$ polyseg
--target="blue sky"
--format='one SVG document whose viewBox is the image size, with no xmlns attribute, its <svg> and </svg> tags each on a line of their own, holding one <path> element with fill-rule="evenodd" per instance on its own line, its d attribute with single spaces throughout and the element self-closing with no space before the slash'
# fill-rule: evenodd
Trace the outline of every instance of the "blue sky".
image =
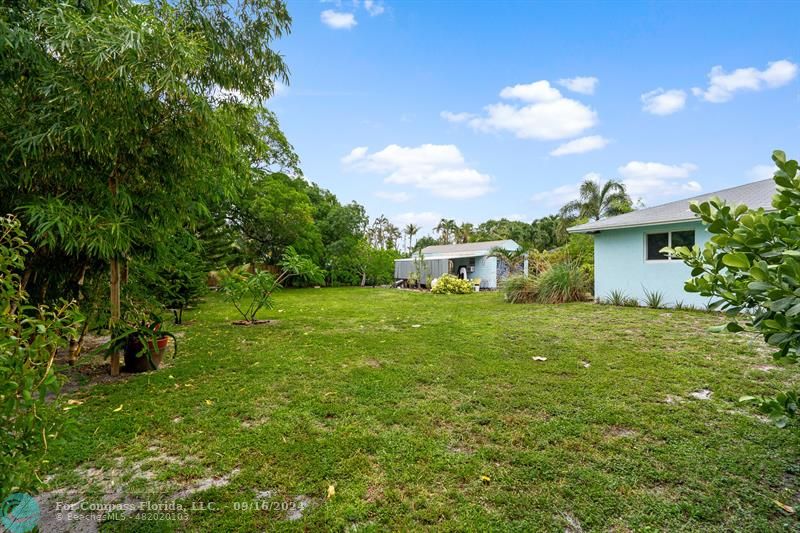
<svg viewBox="0 0 800 533">
<path fill-rule="evenodd" d="M 584 178 L 625 180 L 633 196 L 650 206 L 767 177 L 771 151 L 777 147 L 798 158 L 800 131 L 800 48 L 790 22 L 800 19 L 800 5 L 788 3 L 581 3 L 369 1 L 290 2 L 294 32 L 277 43 L 291 70 L 291 84 L 269 103 L 299 154 L 306 177 L 333 191 L 343 201 L 357 200 L 374 217 L 383 213 L 398 224 L 416 222 L 428 229 L 440 216 L 477 223 L 489 218 L 511 217 L 529 220 L 557 211 Z"/>
</svg>

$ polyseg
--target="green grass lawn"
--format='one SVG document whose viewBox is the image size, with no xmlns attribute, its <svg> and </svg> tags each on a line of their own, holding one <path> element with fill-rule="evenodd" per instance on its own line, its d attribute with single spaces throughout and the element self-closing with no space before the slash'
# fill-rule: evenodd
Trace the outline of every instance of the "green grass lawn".
<svg viewBox="0 0 800 533">
<path fill-rule="evenodd" d="M 450 296 L 376 289 L 308 289 L 281 292 L 275 309 L 261 317 L 278 319 L 276 324 L 253 327 L 232 326 L 236 312 L 215 295 L 185 317 L 178 357 L 161 370 L 116 382 L 85 385 L 65 398 L 84 402 L 66 413 L 74 421 L 73 440 L 50 446 L 51 488 L 78 489 L 89 500 L 107 492 L 122 500 L 177 498 L 184 503 L 213 502 L 213 509 L 191 509 L 188 521 L 144 521 L 103 524 L 110 529 L 225 531 L 278 529 L 401 530 L 432 528 L 447 530 L 779 530 L 800 528 L 796 518 L 782 513 L 773 500 L 799 505 L 798 428 L 776 429 L 736 400 L 743 394 L 768 394 L 797 383 L 795 368 L 773 368 L 769 351 L 750 336 L 707 333 L 706 327 L 720 323 L 720 316 L 697 312 L 620 308 L 587 304 L 508 306 L 497 293 Z M 713 391 L 710 400 L 695 400 L 690 394 L 703 388 Z"/>
</svg>

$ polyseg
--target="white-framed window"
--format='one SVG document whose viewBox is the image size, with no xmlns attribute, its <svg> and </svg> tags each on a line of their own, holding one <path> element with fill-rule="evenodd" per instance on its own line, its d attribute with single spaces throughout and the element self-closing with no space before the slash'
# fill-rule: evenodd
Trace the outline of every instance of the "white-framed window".
<svg viewBox="0 0 800 533">
<path fill-rule="evenodd" d="M 645 261 L 669 261 L 673 259 L 670 255 L 661 253 L 660 250 L 665 247 L 673 247 L 684 246 L 690 248 L 695 245 L 695 230 L 678 230 L 663 232 L 645 233 Z"/>
</svg>

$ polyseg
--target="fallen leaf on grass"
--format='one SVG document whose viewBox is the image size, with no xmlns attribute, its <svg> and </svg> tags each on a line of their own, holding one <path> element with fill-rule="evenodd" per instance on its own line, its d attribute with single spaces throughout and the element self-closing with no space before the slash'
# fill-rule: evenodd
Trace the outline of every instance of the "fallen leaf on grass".
<svg viewBox="0 0 800 533">
<path fill-rule="evenodd" d="M 123 408 L 123 404 L 120 404 L 117 408 L 113 409 L 112 413 L 113 412 L 120 412 Z"/>
<path fill-rule="evenodd" d="M 415 324 L 410 327 L 414 328 L 418 328 L 421 327 L 421 324 Z"/>
<path fill-rule="evenodd" d="M 794 507 L 788 505 L 781 502 L 777 500 L 773 500 L 774 503 L 783 511 L 789 514 L 795 514 L 796 511 L 795 511 Z"/>
<path fill-rule="evenodd" d="M 482 475 L 480 477 L 481 482 L 485 484 L 488 484 L 491 480 L 490 476 Z"/>
<path fill-rule="evenodd" d="M 212 400 L 208 399 L 207 400 L 206 398 L 205 403 L 210 406 L 210 405 L 214 405 L 213 404 Z"/>
<path fill-rule="evenodd" d="M 329 485 L 327 491 L 327 498 L 332 498 L 335 494 L 335 486 L 333 485 Z"/>
<path fill-rule="evenodd" d="M 67 402 L 68 405 L 80 405 L 84 403 L 82 400 L 70 399 Z"/>
<path fill-rule="evenodd" d="M 537 361 L 546 361 L 547 359 L 546 357 L 538 356 L 534 356 L 533 355 L 532 360 Z"/>
</svg>

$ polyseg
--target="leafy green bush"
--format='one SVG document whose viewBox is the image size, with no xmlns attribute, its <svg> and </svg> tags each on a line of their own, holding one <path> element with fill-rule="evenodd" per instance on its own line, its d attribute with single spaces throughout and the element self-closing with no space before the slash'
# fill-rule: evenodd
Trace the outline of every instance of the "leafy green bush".
<svg viewBox="0 0 800 533">
<path fill-rule="evenodd" d="M 170 247 L 166 253 L 152 262 L 139 261 L 131 265 L 135 283 L 141 284 L 158 302 L 173 313 L 176 324 L 181 324 L 184 309 L 199 299 L 207 290 L 208 284 L 207 264 L 200 258 L 201 250 L 196 240 L 185 236 L 181 238 L 176 238 L 170 243 Z"/>
<path fill-rule="evenodd" d="M 536 277 L 526 276 L 522 274 L 510 276 L 503 281 L 501 285 L 501 290 L 503 291 L 505 300 L 510 303 L 532 303 L 536 301 L 537 289 Z"/>
<path fill-rule="evenodd" d="M 446 274 L 441 276 L 431 290 L 432 293 L 437 294 L 466 294 L 474 292 L 473 283 L 469 280 L 464 280 L 450 274 Z"/>
<path fill-rule="evenodd" d="M 538 290 L 536 300 L 543 303 L 560 303 L 585 300 L 589 289 L 589 280 L 581 264 L 571 261 L 555 265 L 541 274 L 537 279 Z"/>
<path fill-rule="evenodd" d="M 267 270 L 259 270 L 253 273 L 242 267 L 221 272 L 221 291 L 248 323 L 254 323 L 258 312 L 265 307 L 269 309 L 273 308 L 273 295 L 288 278 L 295 277 L 307 281 L 320 283 L 324 281 L 324 272 L 308 258 L 298 254 L 292 247 L 288 247 L 279 264 L 281 271 L 277 277 Z"/>
<path fill-rule="evenodd" d="M 680 247 L 664 250 L 684 260 L 692 269 L 693 278 L 684 285 L 687 291 L 718 299 L 710 304 L 710 308 L 723 310 L 731 318 L 730 322 L 714 329 L 738 332 L 746 328 L 759 332 L 767 343 L 777 349 L 773 356 L 779 360 L 797 361 L 800 347 L 800 179 L 797 160 L 787 160 L 784 151 L 774 151 L 772 158 L 778 168 L 773 176 L 778 190 L 771 203 L 776 211 L 750 210 L 744 205 L 731 206 L 716 198 L 701 203 L 693 202 L 689 208 L 703 220 L 712 236 L 703 249 Z M 793 391 L 773 401 L 762 401 L 762 407 L 781 425 L 785 425 L 788 418 L 796 416 Z"/>
<path fill-rule="evenodd" d="M 51 308 L 44 306 L 34 307 L 27 305 L 27 295 L 21 286 L 19 272 L 24 266 L 25 257 L 31 250 L 25 241 L 19 222 L 11 216 L 0 218 L 0 429 L 0 501 L 11 492 L 33 488 L 37 469 L 47 448 L 48 441 L 59 435 L 59 418 L 53 407 L 46 402 L 47 394 L 59 392 L 60 385 L 53 367 L 56 350 L 77 336 L 79 318 L 71 302 Z"/>
</svg>

